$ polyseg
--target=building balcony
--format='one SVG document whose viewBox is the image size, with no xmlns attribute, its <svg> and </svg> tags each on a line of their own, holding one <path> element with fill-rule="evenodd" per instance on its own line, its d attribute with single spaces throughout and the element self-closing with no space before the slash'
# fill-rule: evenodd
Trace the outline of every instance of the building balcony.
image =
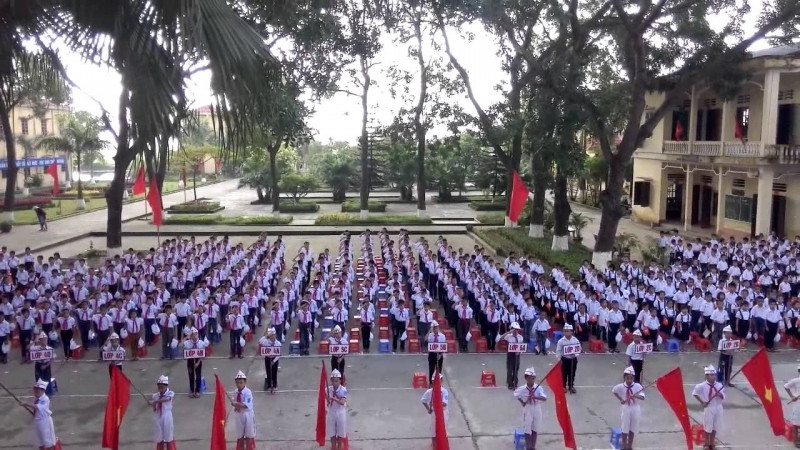
<svg viewBox="0 0 800 450">
<path fill-rule="evenodd" d="M 780 164 L 795 164 L 800 163 L 800 145 L 765 145 L 762 153 L 761 142 L 749 142 L 733 141 L 729 142 L 713 141 L 697 141 L 693 142 L 685 141 L 664 141 L 662 145 L 663 154 L 708 157 L 758 158 L 766 158 Z"/>
</svg>

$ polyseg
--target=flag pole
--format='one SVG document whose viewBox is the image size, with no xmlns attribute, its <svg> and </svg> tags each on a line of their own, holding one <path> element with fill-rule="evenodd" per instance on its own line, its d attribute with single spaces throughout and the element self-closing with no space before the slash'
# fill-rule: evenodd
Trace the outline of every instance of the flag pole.
<svg viewBox="0 0 800 450">
<path fill-rule="evenodd" d="M 15 395 L 7 388 L 4 384 L 0 383 L 0 387 L 7 393 L 22 407 L 27 411 L 33 415 L 36 415 L 32 411 L 28 409 L 26 405 Z"/>
<path fill-rule="evenodd" d="M 120 369 L 118 369 L 119 371 L 119 375 L 123 377 L 138 394 L 140 394 L 143 399 L 149 404 L 150 402 L 147 398 L 146 396 Z"/>
</svg>

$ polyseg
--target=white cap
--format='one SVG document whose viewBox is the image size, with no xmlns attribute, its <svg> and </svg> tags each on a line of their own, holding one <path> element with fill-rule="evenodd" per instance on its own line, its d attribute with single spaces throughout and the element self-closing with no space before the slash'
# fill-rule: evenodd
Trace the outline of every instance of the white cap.
<svg viewBox="0 0 800 450">
<path fill-rule="evenodd" d="M 641 337 L 642 335 L 642 334 L 641 330 L 638 329 L 633 332 L 633 336 L 637 336 Z"/>
<path fill-rule="evenodd" d="M 167 376 L 163 375 L 162 375 L 158 378 L 157 383 L 158 384 L 168 385 L 169 383 L 169 379 Z"/>
<path fill-rule="evenodd" d="M 197 334 L 198 332 L 198 330 L 194 327 L 193 326 L 190 330 L 190 333 L 193 334 Z"/>
<path fill-rule="evenodd" d="M 343 330 L 339 327 L 341 326 L 336 325 L 333 329 L 332 331 L 335 332 L 340 332 Z"/>
<path fill-rule="evenodd" d="M 109 337 L 109 339 L 119 339 L 119 335 L 118 334 L 114 332 L 115 333 L 112 333 Z"/>
<path fill-rule="evenodd" d="M 37 335 L 37 339 L 47 339 L 47 334 L 43 331 Z"/>
<path fill-rule="evenodd" d="M 438 327 L 439 325 L 438 321 L 435 320 L 431 322 L 431 326 L 434 327 Z"/>
<path fill-rule="evenodd" d="M 236 380 L 241 379 L 247 379 L 246 375 L 240 370 L 241 371 L 238 371 L 235 377 Z"/>
<path fill-rule="evenodd" d="M 520 324 L 516 322 L 512 322 L 510 326 L 510 327 L 513 331 L 514 329 L 519 330 L 521 329 Z"/>
<path fill-rule="evenodd" d="M 732 328 L 729 326 L 725 326 L 727 327 L 724 327 L 722 331 L 725 332 L 732 332 Z"/>
<path fill-rule="evenodd" d="M 526 369 L 524 373 L 524 376 L 536 376 L 535 370 L 534 367 L 530 367 Z"/>
<path fill-rule="evenodd" d="M 623 374 L 626 375 L 635 375 L 635 371 L 633 367 L 631 366 L 625 368 Z"/>
<path fill-rule="evenodd" d="M 45 390 L 48 386 L 48 382 L 45 381 L 41 379 L 40 379 L 35 382 L 34 387 L 35 388 L 41 389 Z"/>
<path fill-rule="evenodd" d="M 563 328 L 564 331 L 568 331 L 567 330 L 571 331 L 573 330 L 573 326 L 569 324 L 565 324 Z"/>
<path fill-rule="evenodd" d="M 340 372 L 336 369 L 334 369 L 331 373 L 330 378 L 341 378 L 342 376 Z"/>
<path fill-rule="evenodd" d="M 275 335 L 276 333 L 276 331 L 274 327 L 269 327 L 267 330 L 267 335 Z"/>
<path fill-rule="evenodd" d="M 709 365 L 704 368 L 704 374 L 716 374 L 716 369 L 713 365 Z"/>
</svg>

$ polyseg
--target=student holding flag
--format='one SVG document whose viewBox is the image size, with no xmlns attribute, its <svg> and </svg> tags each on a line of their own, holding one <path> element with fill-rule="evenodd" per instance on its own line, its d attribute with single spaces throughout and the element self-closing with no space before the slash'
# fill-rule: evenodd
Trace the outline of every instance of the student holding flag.
<svg viewBox="0 0 800 450">
<path fill-rule="evenodd" d="M 326 391 L 327 403 L 327 429 L 331 442 L 332 450 L 344 450 L 344 442 L 347 437 L 347 403 L 348 395 L 347 388 L 341 385 L 342 374 L 338 370 L 334 369 L 331 373 L 330 379 L 331 385 L 327 387 Z"/>
<path fill-rule="evenodd" d="M 515 390 L 513 395 L 522 406 L 522 428 L 525 434 L 525 450 L 534 450 L 536 446 L 537 434 L 542 430 L 542 416 L 541 403 L 548 399 L 540 383 L 536 385 L 536 375 L 534 367 L 530 367 L 525 370 L 524 374 L 526 383 Z"/>
<path fill-rule="evenodd" d="M 238 371 L 235 378 L 236 388 L 231 404 L 234 409 L 234 417 L 231 419 L 234 425 L 235 434 L 237 441 L 237 449 L 255 450 L 255 429 L 254 406 L 254 398 L 252 392 L 246 385 L 247 377 L 242 371 Z"/>
<path fill-rule="evenodd" d="M 612 388 L 612 393 L 621 403 L 621 437 L 620 450 L 629 450 L 633 449 L 633 442 L 635 434 L 639 432 L 641 413 L 639 402 L 645 400 L 644 387 L 639 383 L 634 381 L 635 375 L 634 367 L 630 366 L 624 369 L 623 376 L 623 383 L 618 384 Z"/>
<path fill-rule="evenodd" d="M 793 406 L 789 421 L 793 429 L 792 434 L 796 448 L 800 448 L 800 380 L 800 376 L 798 376 L 787 382 L 784 386 L 785 389 L 791 399 L 789 403 L 793 404 Z M 799 374 L 800 374 L 800 364 L 797 369 Z"/>
<path fill-rule="evenodd" d="M 154 413 L 154 440 L 156 444 L 156 450 L 170 450 L 174 440 L 174 427 L 172 411 L 175 393 L 169 389 L 169 380 L 167 376 L 161 375 L 157 381 L 157 392 L 152 395 L 148 403 L 152 406 Z"/>
<path fill-rule="evenodd" d="M 430 417 L 430 430 L 432 449 L 437 449 L 436 442 L 437 439 L 436 434 L 436 417 L 433 398 L 435 385 L 428 389 L 427 389 L 420 400 Z M 448 418 L 449 391 L 442 385 L 440 389 L 441 393 L 442 406 L 444 425 L 444 429 L 446 430 Z M 440 384 L 441 379 L 439 376 L 438 380 Z M 434 377 L 438 377 L 438 372 Z"/>
<path fill-rule="evenodd" d="M 34 385 L 33 392 L 35 400 L 33 405 L 24 405 L 33 415 L 35 430 L 35 435 L 36 448 L 46 450 L 55 449 L 57 444 L 57 439 L 55 435 L 54 425 L 50 408 L 50 401 L 45 392 L 49 383 L 39 378 Z"/>
<path fill-rule="evenodd" d="M 702 383 L 696 385 L 693 390 L 692 394 L 703 407 L 703 428 L 705 432 L 705 448 L 713 449 L 717 433 L 722 428 L 723 418 L 723 401 L 725 398 L 724 386 L 716 380 L 716 368 L 712 365 L 708 365 L 704 370 L 706 380 Z"/>
</svg>

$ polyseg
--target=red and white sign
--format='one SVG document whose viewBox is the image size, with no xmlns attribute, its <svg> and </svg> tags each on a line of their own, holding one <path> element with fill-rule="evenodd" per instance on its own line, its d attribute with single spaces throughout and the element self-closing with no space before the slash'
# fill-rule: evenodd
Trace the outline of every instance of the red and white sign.
<svg viewBox="0 0 800 450">
<path fill-rule="evenodd" d="M 563 356 L 568 356 L 581 354 L 582 348 L 580 344 L 569 344 L 571 345 L 566 345 L 562 347 L 562 352 Z"/>
<path fill-rule="evenodd" d="M 651 343 L 639 343 L 641 344 L 636 344 L 634 348 L 634 352 L 638 354 L 649 353 L 653 352 L 653 344 Z"/>
<path fill-rule="evenodd" d="M 184 358 L 187 359 L 205 358 L 206 356 L 205 348 L 201 349 L 184 349 Z"/>
<path fill-rule="evenodd" d="M 29 359 L 32 361 L 48 361 L 53 359 L 54 353 L 53 349 L 43 349 L 41 350 L 31 350 L 29 353 Z"/>
<path fill-rule="evenodd" d="M 722 341 L 722 349 L 725 350 L 738 350 L 740 347 L 740 341 L 738 340 L 724 340 L 726 341 Z"/>
<path fill-rule="evenodd" d="M 329 354 L 334 356 L 347 355 L 349 352 L 349 344 L 329 344 Z"/>
<path fill-rule="evenodd" d="M 508 346 L 508 352 L 511 353 L 523 353 L 527 351 L 527 343 L 509 343 Z"/>
<path fill-rule="evenodd" d="M 439 353 L 446 353 L 448 350 L 448 344 L 446 343 L 428 343 L 428 352 Z"/>
<path fill-rule="evenodd" d="M 102 351 L 102 357 L 104 361 L 123 361 L 125 358 L 125 350 L 117 350 L 115 351 Z"/>
<path fill-rule="evenodd" d="M 280 356 L 281 354 L 281 347 L 279 346 L 270 346 L 268 347 L 260 347 L 260 355 L 262 356 L 269 357 Z"/>
</svg>

